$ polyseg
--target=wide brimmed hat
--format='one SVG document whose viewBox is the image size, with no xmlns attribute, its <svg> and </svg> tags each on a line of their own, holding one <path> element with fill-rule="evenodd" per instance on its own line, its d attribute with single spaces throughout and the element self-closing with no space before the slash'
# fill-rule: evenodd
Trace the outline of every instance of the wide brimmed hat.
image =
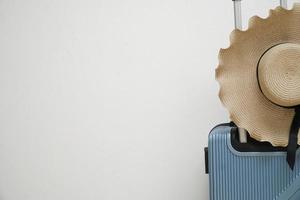
<svg viewBox="0 0 300 200">
<path fill-rule="evenodd" d="M 287 10 L 281 7 L 271 10 L 268 17 L 264 19 L 257 16 L 252 17 L 249 22 L 249 27 L 246 31 L 235 30 L 231 33 L 230 40 L 230 46 L 225 49 L 221 49 L 219 55 L 219 65 L 216 71 L 216 78 L 220 85 L 220 91 L 219 96 L 223 104 L 229 111 L 231 120 L 238 126 L 246 129 L 249 133 L 251 137 L 259 141 L 268 141 L 274 146 L 288 146 L 291 136 L 292 131 L 296 132 L 296 139 L 298 134 L 299 117 L 295 115 L 300 103 L 300 4 L 295 4 L 291 10 Z M 300 137 L 297 138 L 296 143 L 300 144 Z"/>
</svg>

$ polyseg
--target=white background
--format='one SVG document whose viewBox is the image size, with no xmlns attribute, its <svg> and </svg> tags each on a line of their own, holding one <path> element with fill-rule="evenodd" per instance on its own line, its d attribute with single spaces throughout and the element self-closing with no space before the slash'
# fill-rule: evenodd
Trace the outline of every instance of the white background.
<svg viewBox="0 0 300 200">
<path fill-rule="evenodd" d="M 217 57 L 219 48 L 228 46 L 230 33 L 233 27 L 233 13 L 231 0 L 212 1 L 194 0 L 19 0 L 0 0 L 0 196 L 0 200 L 202 200 L 208 200 L 208 176 L 204 172 L 204 162 L 203 149 L 207 144 L 207 137 L 210 130 L 216 124 L 229 121 L 227 113 L 218 99 L 218 85 L 214 78 L 214 71 L 218 62 Z M 258 14 L 263 17 L 267 16 L 267 10 L 276 6 L 279 1 L 263 0 L 248 0 L 243 3 L 244 23 L 251 15 Z"/>
</svg>

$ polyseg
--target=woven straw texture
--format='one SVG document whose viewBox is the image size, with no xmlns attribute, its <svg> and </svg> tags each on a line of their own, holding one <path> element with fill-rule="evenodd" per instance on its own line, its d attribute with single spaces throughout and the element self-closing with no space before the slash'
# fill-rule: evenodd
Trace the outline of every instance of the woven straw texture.
<svg viewBox="0 0 300 200">
<path fill-rule="evenodd" d="M 249 132 L 250 136 L 259 141 L 268 141 L 274 146 L 287 146 L 290 128 L 294 114 L 294 109 L 281 107 L 275 104 L 286 106 L 297 105 L 300 101 L 299 85 L 300 81 L 296 66 L 300 66 L 300 58 L 296 55 L 300 55 L 300 4 L 295 4 L 291 10 L 287 10 L 280 7 L 270 11 L 269 16 L 264 19 L 257 16 L 252 17 L 249 21 L 249 27 L 246 31 L 234 30 L 230 36 L 230 46 L 225 49 L 221 49 L 219 55 L 219 65 L 216 70 L 216 78 L 220 85 L 219 97 L 224 105 L 229 111 L 231 120 L 235 122 L 238 126 L 244 128 Z M 259 62 L 259 75 L 259 83 L 257 76 L 257 67 Z M 280 62 L 286 64 L 287 69 L 283 68 Z M 300 144 L 300 137 L 298 137 L 298 144 Z M 290 51 L 291 48 L 295 48 L 295 51 Z M 282 74 L 287 74 L 284 78 Z M 273 65 L 274 68 L 268 67 Z"/>
<path fill-rule="evenodd" d="M 270 100 L 276 104 L 287 107 L 295 106 L 300 104 L 300 44 L 285 43 L 273 47 L 264 54 L 261 59 L 258 66 L 258 79 L 262 90 L 265 96 Z"/>
</svg>

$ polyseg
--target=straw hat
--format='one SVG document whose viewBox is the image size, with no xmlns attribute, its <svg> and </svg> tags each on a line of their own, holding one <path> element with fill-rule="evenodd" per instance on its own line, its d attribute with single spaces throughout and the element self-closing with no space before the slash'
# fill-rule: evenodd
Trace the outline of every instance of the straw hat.
<svg viewBox="0 0 300 200">
<path fill-rule="evenodd" d="M 252 17 L 249 22 L 249 28 L 245 31 L 235 30 L 231 33 L 230 40 L 230 46 L 226 49 L 221 49 L 219 55 L 219 65 L 216 71 L 216 78 L 220 85 L 220 91 L 219 96 L 223 104 L 229 111 L 231 119 L 240 127 L 244 128 L 249 132 L 250 136 L 259 141 L 268 141 L 274 146 L 287 146 L 289 143 L 289 134 L 291 129 L 291 125 L 295 116 L 295 106 L 300 105 L 300 4 L 295 4 L 292 10 L 286 10 L 281 7 L 271 10 L 269 15 L 265 20 L 256 16 Z M 296 142 L 300 143 L 300 136 Z"/>
</svg>

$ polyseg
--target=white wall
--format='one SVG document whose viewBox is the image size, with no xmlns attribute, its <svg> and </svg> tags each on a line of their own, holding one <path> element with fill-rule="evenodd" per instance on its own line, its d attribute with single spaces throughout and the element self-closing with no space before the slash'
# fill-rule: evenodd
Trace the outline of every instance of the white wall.
<svg viewBox="0 0 300 200">
<path fill-rule="evenodd" d="M 208 200 L 208 177 L 204 172 L 204 162 L 203 149 L 207 144 L 208 133 L 213 126 L 219 123 L 228 121 L 228 117 L 217 96 L 218 85 L 214 78 L 214 70 L 217 64 L 218 49 L 228 45 L 228 36 L 233 27 L 232 14 L 232 4 L 230 0 L 214 1 L 192 0 L 17 0 L 0 0 L 0 185 L 0 200 L 165 200 Z M 245 19 L 257 13 L 261 16 L 267 16 L 267 9 L 276 5 L 278 1 L 264 0 L 248 0 L 243 4 Z"/>
</svg>

